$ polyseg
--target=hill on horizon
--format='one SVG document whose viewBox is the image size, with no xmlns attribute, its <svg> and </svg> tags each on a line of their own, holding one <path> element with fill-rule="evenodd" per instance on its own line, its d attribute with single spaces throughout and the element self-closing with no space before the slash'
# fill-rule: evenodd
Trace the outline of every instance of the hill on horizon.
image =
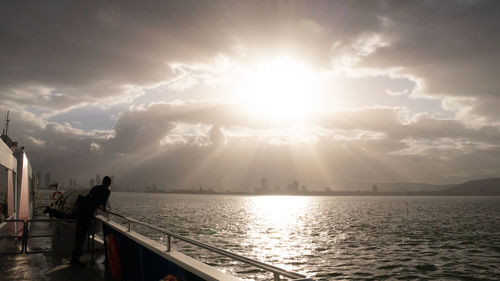
<svg viewBox="0 0 500 281">
<path fill-rule="evenodd" d="M 371 191 L 373 186 L 376 185 L 379 192 L 437 192 L 446 190 L 451 187 L 456 186 L 456 184 L 434 184 L 414 182 L 359 182 L 341 181 L 337 181 L 330 190 L 339 191 Z"/>
<path fill-rule="evenodd" d="M 379 191 L 388 192 L 402 192 L 406 191 L 419 192 L 432 192 L 443 191 L 451 187 L 456 186 L 452 184 L 441 185 L 435 184 L 421 183 L 401 182 L 398 183 L 376 183 L 377 187 L 378 187 Z"/>
<path fill-rule="evenodd" d="M 487 178 L 489 179 L 474 180 L 470 181 L 457 185 L 445 190 L 446 193 L 452 195 L 500 195 L 500 178 Z"/>
</svg>

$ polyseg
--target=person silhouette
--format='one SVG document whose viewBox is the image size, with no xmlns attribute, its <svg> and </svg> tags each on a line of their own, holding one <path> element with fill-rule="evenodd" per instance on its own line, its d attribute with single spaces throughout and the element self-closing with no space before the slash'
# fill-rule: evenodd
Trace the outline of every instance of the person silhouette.
<svg viewBox="0 0 500 281">
<path fill-rule="evenodd" d="M 111 178 L 109 176 L 105 176 L 102 181 L 102 184 L 94 186 L 86 196 L 79 195 L 75 203 L 75 206 L 70 214 L 65 213 L 53 208 L 47 207 L 43 213 L 48 213 L 54 217 L 64 219 L 76 219 L 75 242 L 71 261 L 71 265 L 81 267 L 85 266 L 85 263 L 81 262 L 79 259 L 82 253 L 82 248 L 88 234 L 88 228 L 94 216 L 95 211 L 100 207 L 105 211 L 108 211 L 106 206 L 110 195 Z"/>
<path fill-rule="evenodd" d="M 93 218 L 95 212 L 100 206 L 104 211 L 108 211 L 106 206 L 110 195 L 111 178 L 109 176 L 105 176 L 102 181 L 102 184 L 93 187 L 87 196 L 79 196 L 76 202 L 76 209 L 72 214 L 72 218 L 76 219 L 75 242 L 71 263 L 73 266 L 86 266 L 79 259 L 81 255 L 83 245 L 88 234 L 88 228 Z"/>
</svg>

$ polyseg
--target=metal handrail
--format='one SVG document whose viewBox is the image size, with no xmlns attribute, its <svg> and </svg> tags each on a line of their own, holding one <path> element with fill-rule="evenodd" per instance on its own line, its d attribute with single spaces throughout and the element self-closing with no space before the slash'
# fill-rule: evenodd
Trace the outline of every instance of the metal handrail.
<svg viewBox="0 0 500 281">
<path fill-rule="evenodd" d="M 274 280 L 280 280 L 279 276 L 296 279 L 302 279 L 307 277 L 301 274 L 285 270 L 281 268 L 271 265 L 265 263 L 257 260 L 252 259 L 218 248 L 214 246 L 191 239 L 172 232 L 156 226 L 131 218 L 125 216 L 108 210 L 108 222 L 109 220 L 109 214 L 111 214 L 122 218 L 128 221 L 128 231 L 130 231 L 132 222 L 146 227 L 157 231 L 163 233 L 167 235 L 167 251 L 171 251 L 171 237 L 173 237 L 180 240 L 214 252 L 233 259 L 250 265 L 273 273 L 274 275 Z"/>
<path fill-rule="evenodd" d="M 16 219 L 7 219 L 3 221 L 2 221 L 1 225 L 2 227 L 0 229 L 7 223 L 22 223 L 23 225 L 22 235 L 17 235 L 20 233 L 16 233 L 16 235 L 14 235 L 0 236 L 0 238 L 17 238 L 22 237 L 22 241 L 21 248 L 20 252 L 15 252 L 13 253 L 19 254 L 24 252 L 26 248 L 26 242 L 25 238 L 26 234 L 26 223 L 24 220 Z M 13 215 L 8 218 L 15 216 Z"/>
<path fill-rule="evenodd" d="M 47 219 L 31 219 L 26 221 L 26 226 L 27 228 L 25 232 L 24 243 L 25 250 L 24 250 L 26 254 L 35 253 L 50 253 L 55 252 L 54 250 L 40 251 L 28 251 L 28 242 L 29 238 L 34 238 L 55 237 L 55 235 L 53 234 L 31 235 L 29 233 L 29 227 L 30 223 L 37 222 L 59 223 L 64 222 L 70 222 L 68 223 L 76 222 L 76 219 L 62 219 L 58 218 L 58 219 L 49 218 Z"/>
<path fill-rule="evenodd" d="M 16 213 L 13 213 L 13 214 L 6 218 L 5 220 L 1 221 L 0 222 L 0 229 L 5 225 L 7 224 L 5 222 L 12 220 L 15 220 L 16 216 Z"/>
</svg>

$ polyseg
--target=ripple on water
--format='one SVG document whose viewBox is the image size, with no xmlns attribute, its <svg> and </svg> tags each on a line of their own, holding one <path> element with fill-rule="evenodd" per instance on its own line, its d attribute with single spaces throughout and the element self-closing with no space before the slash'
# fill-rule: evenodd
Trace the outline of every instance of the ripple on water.
<svg viewBox="0 0 500 281">
<path fill-rule="evenodd" d="M 491 246 L 491 249 L 496 252 L 499 253 L 500 253 L 500 246 Z"/>
<path fill-rule="evenodd" d="M 433 264 L 419 264 L 421 265 L 417 265 L 416 268 L 417 270 L 425 272 L 431 271 L 435 271 L 438 270 L 437 266 Z"/>
<path fill-rule="evenodd" d="M 319 278 L 326 277 L 339 277 L 344 275 L 340 272 L 329 272 L 331 273 L 327 273 L 317 274 L 316 277 L 321 277 Z"/>
<path fill-rule="evenodd" d="M 379 269 L 386 270 L 390 270 L 403 267 L 403 265 L 399 264 L 390 264 L 388 265 L 384 265 L 377 268 Z"/>
</svg>

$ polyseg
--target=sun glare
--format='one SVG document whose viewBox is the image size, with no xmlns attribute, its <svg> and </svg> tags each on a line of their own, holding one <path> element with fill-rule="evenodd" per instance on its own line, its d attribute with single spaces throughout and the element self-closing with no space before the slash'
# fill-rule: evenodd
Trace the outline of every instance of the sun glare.
<svg viewBox="0 0 500 281">
<path fill-rule="evenodd" d="M 287 57 L 281 57 L 264 63 L 256 64 L 245 76 L 244 89 L 242 98 L 246 108 L 253 113 L 265 118 L 290 119 L 302 119 L 306 117 L 308 112 L 313 104 L 311 97 L 314 85 L 313 80 L 314 74 L 310 67 L 304 64 Z"/>
</svg>

